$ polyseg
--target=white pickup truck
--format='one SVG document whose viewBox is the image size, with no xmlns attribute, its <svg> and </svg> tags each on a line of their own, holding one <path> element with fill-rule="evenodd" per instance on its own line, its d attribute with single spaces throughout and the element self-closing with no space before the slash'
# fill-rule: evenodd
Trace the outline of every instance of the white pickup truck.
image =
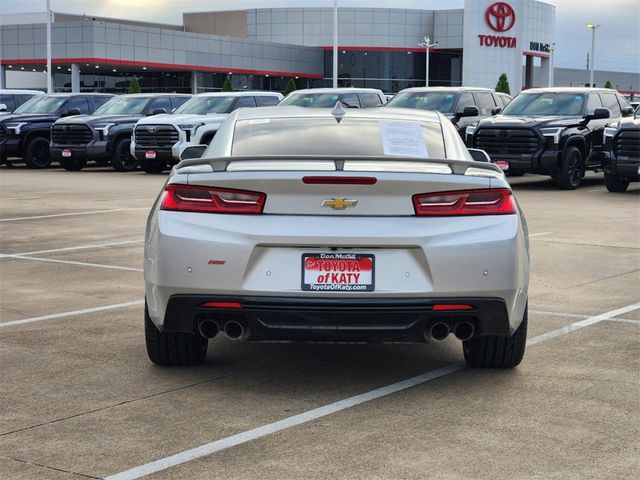
<svg viewBox="0 0 640 480">
<path fill-rule="evenodd" d="M 149 173 L 160 173 L 180 161 L 180 154 L 187 146 L 209 144 L 227 115 L 238 108 L 269 106 L 277 105 L 283 97 L 280 93 L 264 91 L 246 91 L 244 92 L 214 92 L 195 95 L 172 113 L 143 118 L 135 125 L 130 148 L 131 154 L 139 160 L 143 170 Z"/>
</svg>

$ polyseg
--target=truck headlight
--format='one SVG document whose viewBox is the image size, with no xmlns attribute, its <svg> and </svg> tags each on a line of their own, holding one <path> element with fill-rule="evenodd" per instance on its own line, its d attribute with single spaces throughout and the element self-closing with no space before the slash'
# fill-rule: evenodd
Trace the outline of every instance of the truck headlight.
<svg viewBox="0 0 640 480">
<path fill-rule="evenodd" d="M 13 134 L 17 136 L 18 135 L 19 135 L 21 130 L 24 126 L 29 124 L 26 122 L 16 122 L 14 123 L 8 123 L 5 125 L 8 130 L 13 130 Z"/>
<path fill-rule="evenodd" d="M 475 122 L 467 127 L 465 133 L 465 140 L 468 141 L 469 141 L 471 136 L 473 135 L 477 128 L 478 124 L 478 122 Z"/>
<path fill-rule="evenodd" d="M 607 137 L 612 138 L 615 136 L 618 131 L 619 130 L 615 127 L 605 127 L 604 132 L 604 136 L 606 140 Z"/>
<path fill-rule="evenodd" d="M 102 139 L 106 138 L 111 127 L 115 125 L 115 123 L 105 123 L 103 124 L 97 124 L 93 126 L 94 130 L 95 130 L 100 133 Z"/>
<path fill-rule="evenodd" d="M 205 124 L 202 122 L 198 122 L 200 123 L 180 124 L 177 126 L 182 130 L 190 130 L 194 132 L 201 126 Z"/>
<path fill-rule="evenodd" d="M 562 127 L 546 127 L 544 128 L 540 128 L 539 131 L 543 136 L 548 138 L 552 138 L 554 143 L 559 144 L 561 132 L 566 128 Z"/>
</svg>

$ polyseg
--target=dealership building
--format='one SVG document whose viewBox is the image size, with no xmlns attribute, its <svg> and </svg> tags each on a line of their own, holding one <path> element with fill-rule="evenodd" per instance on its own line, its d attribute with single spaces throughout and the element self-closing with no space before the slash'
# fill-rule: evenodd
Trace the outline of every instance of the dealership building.
<svg viewBox="0 0 640 480">
<path fill-rule="evenodd" d="M 92 91 L 125 92 L 131 79 L 137 76 L 144 91 L 200 92 L 220 89 L 226 77 L 230 76 L 235 89 L 282 90 L 290 78 L 295 78 L 298 88 L 330 86 L 332 75 L 333 12 L 331 8 L 255 8 L 244 10 L 183 13 L 183 25 L 154 24 L 129 20 L 54 13 L 52 28 L 52 66 L 53 84 L 56 91 Z M 525 88 L 548 85 L 556 24 L 554 5 L 534 0 L 466 0 L 463 9 L 395 9 L 389 0 L 372 0 L 369 8 L 349 8 L 349 0 L 341 0 L 338 16 L 338 85 L 372 87 L 388 92 L 425 84 L 426 52 L 420 45 L 425 36 L 438 43 L 429 53 L 429 83 L 433 86 L 478 86 L 494 88 L 501 73 L 506 73 L 513 93 Z M 43 72 L 46 68 L 46 14 L 3 15 L 0 21 L 0 86 L 10 84 L 16 72 Z"/>
</svg>

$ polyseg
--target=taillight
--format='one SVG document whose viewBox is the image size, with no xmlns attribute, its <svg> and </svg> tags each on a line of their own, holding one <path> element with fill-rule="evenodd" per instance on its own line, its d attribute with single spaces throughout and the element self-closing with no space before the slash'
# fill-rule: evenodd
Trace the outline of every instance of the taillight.
<svg viewBox="0 0 640 480">
<path fill-rule="evenodd" d="M 415 212 L 417 216 L 458 216 L 516 214 L 515 202 L 511 190 L 506 188 L 498 189 L 484 189 L 418 194 L 413 196 Z"/>
<path fill-rule="evenodd" d="M 261 214 L 267 197 L 264 193 L 224 188 L 173 184 L 166 187 L 161 204 L 161 210 L 215 213 L 240 214 Z"/>
</svg>

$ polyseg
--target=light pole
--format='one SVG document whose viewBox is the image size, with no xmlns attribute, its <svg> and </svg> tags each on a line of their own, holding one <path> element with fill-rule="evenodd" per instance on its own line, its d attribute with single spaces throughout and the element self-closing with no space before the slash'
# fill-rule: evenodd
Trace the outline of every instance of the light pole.
<svg viewBox="0 0 640 480">
<path fill-rule="evenodd" d="M 425 65 L 425 86 L 428 87 L 429 85 L 429 58 L 430 48 L 438 45 L 437 41 L 431 43 L 429 36 L 425 36 L 423 42 L 418 44 L 418 46 L 425 48 L 425 58 L 426 56 Z"/>
<path fill-rule="evenodd" d="M 332 84 L 333 88 L 338 88 L 338 9 L 337 0 L 334 0 L 333 5 L 333 79 Z"/>
<path fill-rule="evenodd" d="M 601 27 L 601 25 L 595 25 L 591 23 L 587 23 L 586 27 L 592 30 L 591 54 L 590 65 L 590 87 L 594 87 L 594 70 L 595 58 L 594 54 L 595 46 L 595 37 L 596 29 Z"/>
<path fill-rule="evenodd" d="M 52 63 L 51 58 L 52 54 L 51 49 L 51 19 L 50 0 L 46 0 L 46 13 L 47 17 L 46 28 L 47 54 L 47 66 L 46 70 L 47 80 L 47 93 L 53 93 L 52 76 Z"/>
<path fill-rule="evenodd" d="M 554 52 L 556 48 L 556 44 L 552 43 L 549 50 L 550 50 L 549 67 L 549 82 L 548 80 L 549 87 L 553 87 L 554 85 Z"/>
</svg>

